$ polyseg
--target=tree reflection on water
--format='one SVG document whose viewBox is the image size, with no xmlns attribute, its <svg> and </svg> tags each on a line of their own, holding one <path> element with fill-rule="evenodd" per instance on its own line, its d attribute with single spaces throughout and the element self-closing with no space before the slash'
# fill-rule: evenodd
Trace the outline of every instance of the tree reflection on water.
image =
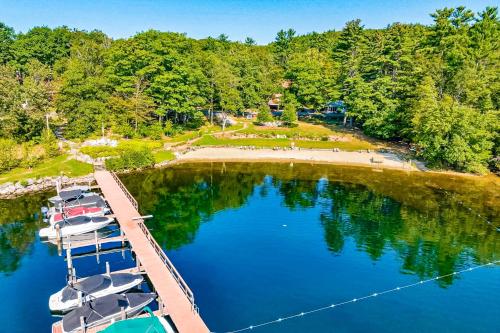
<svg viewBox="0 0 500 333">
<path fill-rule="evenodd" d="M 484 217 L 498 224 L 500 202 L 498 181 L 494 178 L 465 177 L 386 170 L 382 172 L 368 169 L 336 166 L 297 164 L 293 166 L 282 163 L 210 163 L 206 164 L 183 164 L 160 170 L 155 170 L 121 176 L 133 195 L 138 199 L 142 212 L 155 215 L 148 224 L 159 243 L 169 250 L 178 248 L 193 241 L 201 222 L 210 220 L 214 213 L 226 209 L 242 207 L 258 189 L 258 194 L 265 197 L 273 187 L 282 196 L 283 204 L 291 209 L 304 209 L 317 206 L 321 207 L 320 221 L 323 227 L 326 245 L 331 252 L 337 254 L 342 252 L 346 238 L 353 239 L 358 249 L 367 253 L 372 260 L 376 261 L 389 249 L 396 251 L 402 260 L 402 273 L 416 274 L 422 278 L 447 274 L 472 263 L 483 263 L 498 259 L 499 247 L 499 233 L 484 221 Z M 452 276 L 438 281 L 443 287 L 449 284 L 454 280 Z"/>
</svg>

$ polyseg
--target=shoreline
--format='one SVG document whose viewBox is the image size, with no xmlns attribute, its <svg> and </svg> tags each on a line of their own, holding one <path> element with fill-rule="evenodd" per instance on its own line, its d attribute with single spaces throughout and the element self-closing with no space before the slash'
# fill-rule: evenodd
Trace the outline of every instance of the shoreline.
<svg viewBox="0 0 500 333">
<path fill-rule="evenodd" d="M 326 150 L 312 150 L 307 149 L 295 150 L 252 149 L 204 147 L 189 151 L 179 156 L 174 160 L 169 163 L 190 162 L 249 162 L 253 161 L 260 162 L 274 162 L 278 161 L 283 162 L 318 163 L 324 164 L 361 166 L 379 169 L 394 169 L 408 171 L 425 171 L 426 169 L 419 168 L 406 161 L 403 160 L 393 153 L 367 152 L 353 152 Z"/>
<path fill-rule="evenodd" d="M 248 149 L 232 147 L 201 147 L 178 155 L 175 159 L 155 164 L 152 168 L 156 169 L 166 167 L 174 164 L 216 162 L 256 162 L 267 163 L 280 162 L 339 165 L 369 168 L 373 170 L 389 169 L 410 172 L 419 172 L 464 177 L 484 177 L 480 175 L 450 171 L 429 170 L 420 162 L 416 161 L 412 163 L 403 160 L 393 153 L 367 152 L 353 152 L 326 150 L 303 149 L 299 150 Z M 71 178 L 65 176 L 61 178 L 60 176 L 48 177 L 36 180 L 26 186 L 22 186 L 19 182 L 0 184 L 0 199 L 13 199 L 25 195 L 37 193 L 54 189 L 56 180 L 61 180 L 63 185 L 93 181 L 93 173 L 82 176 Z M 126 173 L 139 170 L 128 170 L 119 173 Z"/>
</svg>

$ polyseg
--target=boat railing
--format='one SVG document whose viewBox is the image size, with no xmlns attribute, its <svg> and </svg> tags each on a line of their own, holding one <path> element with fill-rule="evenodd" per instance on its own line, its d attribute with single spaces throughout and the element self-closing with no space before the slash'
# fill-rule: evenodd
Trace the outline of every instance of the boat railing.
<svg viewBox="0 0 500 333">
<path fill-rule="evenodd" d="M 128 190 L 124 185 L 116 174 L 117 173 L 111 172 L 111 174 L 114 179 L 125 194 L 127 198 L 131 203 L 136 210 L 138 210 L 138 204 L 135 198 L 130 194 Z"/>
<path fill-rule="evenodd" d="M 138 224 L 153 248 L 162 261 L 175 279 L 179 286 L 191 303 L 194 311 L 198 312 L 198 309 L 194 301 L 194 295 L 193 293 L 175 267 L 165 253 L 162 248 L 157 242 L 154 238 L 142 219 L 138 220 Z"/>
</svg>

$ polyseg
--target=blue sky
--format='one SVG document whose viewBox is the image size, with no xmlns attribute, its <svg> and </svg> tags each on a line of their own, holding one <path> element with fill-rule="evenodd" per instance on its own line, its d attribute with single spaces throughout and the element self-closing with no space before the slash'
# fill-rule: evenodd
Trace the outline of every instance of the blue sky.
<svg viewBox="0 0 500 333">
<path fill-rule="evenodd" d="M 273 40 L 278 30 L 291 27 L 301 34 L 313 31 L 340 30 L 346 21 L 357 18 L 361 18 L 366 28 L 380 28 L 394 22 L 420 23 L 427 24 L 431 22 L 429 14 L 438 8 L 464 5 L 476 12 L 488 6 L 498 6 L 499 1 L 477 0 L 446 1 L 434 0 L 282 0 L 224 0 L 220 1 L 196 0 L 169 1 L 165 0 L 93 0 L 66 1 L 46 0 L 0 0 L 0 20 L 18 31 L 24 32 L 33 26 L 42 25 L 53 27 L 64 25 L 74 28 L 89 30 L 98 29 L 115 38 L 128 37 L 150 28 L 165 31 L 185 32 L 189 37 L 202 38 L 226 33 L 232 40 L 243 40 L 247 35 L 253 38 L 261 45 Z"/>
</svg>

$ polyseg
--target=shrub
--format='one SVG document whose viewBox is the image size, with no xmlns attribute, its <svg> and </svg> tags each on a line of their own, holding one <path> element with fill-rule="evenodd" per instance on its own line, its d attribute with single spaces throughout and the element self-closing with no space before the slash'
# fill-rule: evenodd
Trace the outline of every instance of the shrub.
<svg viewBox="0 0 500 333">
<path fill-rule="evenodd" d="M 190 120 L 188 124 L 187 125 L 188 128 L 195 129 L 200 127 L 206 122 L 206 118 L 202 112 L 198 111 L 197 111 Z"/>
<path fill-rule="evenodd" d="M 40 146 L 35 146 L 33 142 L 26 142 L 21 145 L 22 151 L 22 160 L 20 161 L 20 165 L 21 167 L 30 169 L 34 167 L 40 162 L 43 157 L 43 151 L 41 152 Z"/>
<path fill-rule="evenodd" d="M 107 159 L 105 163 L 106 163 L 106 168 L 113 171 L 131 170 L 136 169 L 153 166 L 155 162 L 154 156 L 150 150 L 146 148 L 140 149 L 128 149 L 121 152 L 120 156 L 115 158 Z"/>
<path fill-rule="evenodd" d="M 176 130 L 172 121 L 171 120 L 167 120 L 164 125 L 164 134 L 167 136 L 171 136 L 175 135 L 176 131 Z"/>
<path fill-rule="evenodd" d="M 17 154 L 18 147 L 14 140 L 7 139 L 0 139 L 0 172 L 7 171 L 19 165 L 19 160 Z"/>
<path fill-rule="evenodd" d="M 154 140 L 158 140 L 162 139 L 163 133 L 163 129 L 161 125 L 162 124 L 156 123 L 154 124 L 148 128 L 147 133 L 147 134 L 150 138 Z"/>
<path fill-rule="evenodd" d="M 46 156 L 51 157 L 59 156 L 60 152 L 57 142 L 57 139 L 53 133 L 52 131 L 43 131 L 41 138 L 41 143 L 44 149 L 45 153 Z"/>
<path fill-rule="evenodd" d="M 115 156 L 119 155 L 119 152 L 117 148 L 108 146 L 85 146 L 80 148 L 80 152 L 87 155 L 91 156 L 93 158 Z"/>
<path fill-rule="evenodd" d="M 119 124 L 114 127 L 115 132 L 121 135 L 125 138 L 134 138 L 139 136 L 139 133 L 135 133 L 137 132 L 127 123 L 123 123 L 125 124 Z"/>
</svg>

